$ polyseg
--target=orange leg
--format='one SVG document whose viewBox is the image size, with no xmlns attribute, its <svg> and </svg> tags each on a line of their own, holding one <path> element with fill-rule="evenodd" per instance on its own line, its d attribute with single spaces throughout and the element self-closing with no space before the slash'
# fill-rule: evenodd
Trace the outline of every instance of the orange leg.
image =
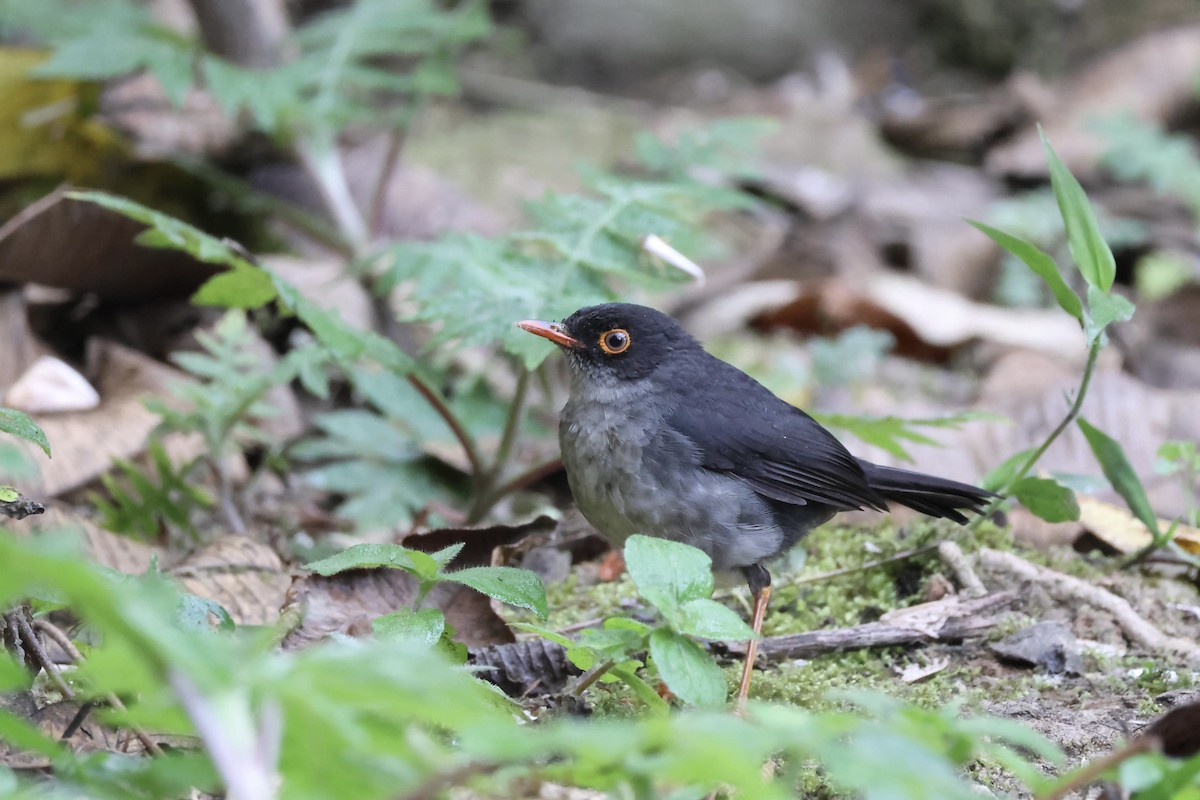
<svg viewBox="0 0 1200 800">
<path fill-rule="evenodd" d="M 737 709 L 744 710 L 747 701 L 752 672 L 757 656 L 759 641 L 757 637 L 761 634 L 761 630 L 771 591 L 769 583 L 754 595 L 755 602 L 752 620 L 752 628 L 757 638 L 748 641 L 747 650 L 737 700 Z"/>
</svg>

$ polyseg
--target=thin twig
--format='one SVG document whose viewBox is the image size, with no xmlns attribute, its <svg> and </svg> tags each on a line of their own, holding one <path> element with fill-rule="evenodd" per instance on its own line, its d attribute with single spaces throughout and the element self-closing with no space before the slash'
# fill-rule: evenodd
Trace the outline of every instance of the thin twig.
<svg viewBox="0 0 1200 800">
<path fill-rule="evenodd" d="M 17 631 L 41 668 L 46 672 L 47 676 L 67 699 L 74 699 L 76 693 L 66 682 L 57 666 L 49 656 L 30 621 L 24 613 L 14 615 Z"/>
<path fill-rule="evenodd" d="M 938 554 L 942 560 L 952 571 L 968 597 L 981 597 L 987 594 L 987 589 L 973 569 L 959 545 L 952 541 L 948 540 L 940 543 L 937 547 Z"/>
<path fill-rule="evenodd" d="M 484 467 L 475 442 L 472 436 L 462 425 L 439 392 L 429 385 L 421 376 L 414 372 L 410 372 L 407 377 L 409 382 L 444 420 L 460 444 L 470 465 L 473 477 L 477 478 L 483 474 Z"/>
<path fill-rule="evenodd" d="M 501 765 L 477 762 L 472 762 L 446 772 L 438 773 L 432 776 L 419 786 L 403 795 L 404 800 L 431 800 L 439 795 L 444 790 L 452 787 L 471 777 L 478 775 L 487 775 L 499 769 Z"/>
<path fill-rule="evenodd" d="M 1033 564 L 1015 554 L 983 548 L 979 552 L 979 563 L 988 569 L 1006 573 L 1022 580 L 1034 582 L 1045 587 L 1053 596 L 1070 603 L 1083 602 L 1110 613 L 1127 637 L 1140 646 L 1152 652 L 1174 652 L 1185 655 L 1192 664 L 1200 664 L 1200 644 L 1183 638 L 1168 636 L 1136 612 L 1126 600 L 1096 585 L 1051 569 Z"/>
<path fill-rule="evenodd" d="M 867 570 L 904 560 L 936 550 L 940 546 L 935 544 L 900 552 L 887 558 L 854 566 L 801 577 L 789 580 L 790 585 L 818 582 L 839 576 Z"/>
<path fill-rule="evenodd" d="M 95 701 L 84 701 L 79 707 L 74 717 L 60 736 L 60 741 L 67 741 L 76 733 L 86 719 L 92 709 L 96 705 Z"/>
<path fill-rule="evenodd" d="M 83 662 L 85 658 L 64 631 L 45 619 L 39 618 L 33 621 L 34 626 L 56 642 L 71 658 L 77 664 Z M 163 752 L 146 731 L 137 726 L 129 726 L 134 734 L 142 743 L 146 751 L 156 756 L 161 756 Z M 124 704 L 115 693 L 108 691 L 104 693 L 106 702 L 115 709 L 122 712 L 126 710 Z"/>
<path fill-rule="evenodd" d="M 371 237 L 379 236 L 382 229 L 388 189 L 393 177 L 406 141 L 407 128 L 394 128 L 389 135 L 387 148 L 369 203 L 367 216 Z"/>
<path fill-rule="evenodd" d="M 503 495 L 495 493 L 493 489 L 509 460 L 524 417 L 529 386 L 532 374 L 528 369 L 520 368 L 513 397 L 507 413 L 504 430 L 491 467 L 476 486 L 476 497 L 467 517 L 467 524 L 477 523 Z"/>
<path fill-rule="evenodd" d="M 1121 748 L 1104 757 L 1084 765 L 1061 782 L 1050 788 L 1043 793 L 1036 795 L 1036 800 L 1061 800 L 1074 792 L 1089 786 L 1106 773 L 1135 756 L 1161 748 L 1161 740 L 1155 736 L 1141 736 L 1134 739 Z"/>
<path fill-rule="evenodd" d="M 561 470 L 563 466 L 561 458 L 556 458 L 532 467 L 516 476 L 511 480 L 492 491 L 489 500 L 492 504 L 501 498 L 535 484 Z"/>
</svg>

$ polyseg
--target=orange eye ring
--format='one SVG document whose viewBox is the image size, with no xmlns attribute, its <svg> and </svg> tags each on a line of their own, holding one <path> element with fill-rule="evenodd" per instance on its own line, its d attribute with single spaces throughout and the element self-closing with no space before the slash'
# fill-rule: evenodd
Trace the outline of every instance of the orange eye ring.
<svg viewBox="0 0 1200 800">
<path fill-rule="evenodd" d="M 625 352 L 629 347 L 631 343 L 631 338 L 628 332 L 624 329 L 617 328 L 607 331 L 600 336 L 599 340 L 599 344 L 603 352 L 609 355 L 616 355 Z"/>
</svg>

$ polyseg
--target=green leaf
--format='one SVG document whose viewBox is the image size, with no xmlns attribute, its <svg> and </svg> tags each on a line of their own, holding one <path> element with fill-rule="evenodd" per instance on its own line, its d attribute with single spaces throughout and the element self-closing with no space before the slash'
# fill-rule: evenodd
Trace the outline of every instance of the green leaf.
<svg viewBox="0 0 1200 800">
<path fill-rule="evenodd" d="M 1039 125 L 1039 133 L 1046 151 L 1053 189 L 1067 233 L 1069 247 L 1073 260 L 1088 284 L 1108 293 L 1115 279 L 1115 260 L 1111 250 L 1101 235 L 1094 211 L 1080 184 L 1058 157 Z"/>
<path fill-rule="evenodd" d="M 1103 291 L 1093 286 L 1088 287 L 1089 318 L 1085 327 L 1085 332 L 1089 345 L 1095 341 L 1111 323 L 1127 321 L 1132 317 L 1135 311 L 1135 305 L 1122 295 Z"/>
<path fill-rule="evenodd" d="M 1076 421 L 1102 468 L 1103 473 L 1113 487 L 1124 500 L 1135 517 L 1145 524 L 1157 541 L 1162 539 L 1157 517 L 1149 501 L 1144 488 L 1124 453 L 1119 443 L 1081 417 Z"/>
<path fill-rule="evenodd" d="M 0 408 L 0 433 L 7 433 L 27 440 L 39 446 L 47 456 L 51 455 L 50 446 L 43 430 L 25 413 L 14 409 L 6 408 Z"/>
<path fill-rule="evenodd" d="M 979 482 L 981 487 L 990 491 L 999 492 L 1006 489 L 1016 475 L 1018 471 L 1035 451 L 1032 447 L 1018 452 L 1009 457 L 999 465 L 988 471 Z"/>
<path fill-rule="evenodd" d="M 260 308 L 276 298 L 277 291 L 271 275 L 264 270 L 254 267 L 246 267 L 229 270 L 214 276 L 208 280 L 193 294 L 191 300 L 195 305 L 231 308 L 254 309 Z"/>
<path fill-rule="evenodd" d="M 205 598 L 189 593 L 184 593 L 180 596 L 172 619 L 183 627 L 195 630 L 211 631 L 210 615 L 216 617 L 219 628 L 223 630 L 234 630 L 235 622 L 227 610 L 219 603 L 209 598 Z"/>
<path fill-rule="evenodd" d="M 545 589 L 539 577 L 531 571 L 509 567 L 476 567 L 447 573 L 440 576 L 440 580 L 454 582 L 471 587 L 492 598 L 516 607 L 533 610 L 544 621 L 548 615 L 548 610 Z"/>
<path fill-rule="evenodd" d="M 680 632 L 707 639 L 727 641 L 741 641 L 755 638 L 753 631 L 749 625 L 731 609 L 708 598 L 695 598 L 682 604 L 679 609 L 678 628 Z"/>
<path fill-rule="evenodd" d="M 666 628 L 655 629 L 650 638 L 650 655 L 660 675 L 673 693 L 688 704 L 703 706 L 718 706 L 726 701 L 728 689 L 724 675 L 709 654 L 690 638 Z"/>
<path fill-rule="evenodd" d="M 513 630 L 535 634 L 550 641 L 560 645 L 565 648 L 571 648 L 575 646 L 575 642 L 568 637 L 554 630 L 541 626 L 528 623 L 513 622 L 509 624 Z"/>
<path fill-rule="evenodd" d="M 32 683 L 33 676 L 22 664 L 17 662 L 8 651 L 1 651 L 0 656 L 0 692 L 9 692 L 28 689 Z"/>
<path fill-rule="evenodd" d="M 0 487 L 0 503 L 13 503 L 19 500 L 21 493 L 12 486 L 4 485 Z"/>
<path fill-rule="evenodd" d="M 637 675 L 636 668 L 633 664 L 619 664 L 610 669 L 610 674 L 615 676 L 625 683 L 639 700 L 646 704 L 650 711 L 655 714 L 664 714 L 669 712 L 670 706 L 653 687 Z"/>
<path fill-rule="evenodd" d="M 713 590 L 712 564 L 709 556 L 694 547 L 665 539 L 634 534 L 625 542 L 624 552 L 627 568 L 641 595 L 654 604 L 665 614 L 672 615 L 681 604 L 693 599 L 710 598 Z"/>
<path fill-rule="evenodd" d="M 462 550 L 465 544 L 460 542 L 446 547 L 431 554 L 430 555 L 437 565 L 439 569 L 444 569 Z"/>
<path fill-rule="evenodd" d="M 1067 284 L 1053 259 L 1034 244 L 977 221 L 967 220 L 968 224 L 972 225 L 990 238 L 1005 250 L 1018 258 L 1043 280 L 1050 289 L 1059 305 L 1063 310 L 1082 322 L 1083 318 L 1082 300 Z"/>
<path fill-rule="evenodd" d="M 32 751 L 51 757 L 62 756 L 64 752 L 62 744 L 45 736 L 37 726 L 5 709 L 0 709 L 0 738 L 5 744 L 24 750 Z"/>
<path fill-rule="evenodd" d="M 433 608 L 423 609 L 416 611 L 405 607 L 395 612 L 378 617 L 372 621 L 372 631 L 377 638 L 388 641 L 413 640 L 432 646 L 438 643 L 446 627 L 445 617 L 440 610 Z"/>
<path fill-rule="evenodd" d="M 306 564 L 305 568 L 324 576 L 330 576 L 347 570 L 383 567 L 399 568 L 414 573 L 418 573 L 418 567 L 414 560 L 414 552 L 395 544 L 357 544 L 336 555 Z M 428 555 L 422 553 L 421 555 L 432 561 Z"/>
<path fill-rule="evenodd" d="M 1011 491 L 1018 501 L 1036 516 L 1048 522 L 1059 522 L 1074 521 L 1078 519 L 1080 511 L 1074 491 L 1052 479 L 1031 476 L 1022 479 L 1012 486 Z"/>
</svg>

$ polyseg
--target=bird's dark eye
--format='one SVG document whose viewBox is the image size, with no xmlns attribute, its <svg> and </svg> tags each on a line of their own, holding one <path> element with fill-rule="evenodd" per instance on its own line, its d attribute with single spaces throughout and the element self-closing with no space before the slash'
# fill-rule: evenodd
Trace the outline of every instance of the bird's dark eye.
<svg viewBox="0 0 1200 800">
<path fill-rule="evenodd" d="M 599 342 L 601 348 L 606 354 L 613 355 L 622 353 L 628 349 L 631 343 L 631 338 L 627 331 L 623 329 L 614 329 L 608 331 L 601 335 Z"/>
</svg>

